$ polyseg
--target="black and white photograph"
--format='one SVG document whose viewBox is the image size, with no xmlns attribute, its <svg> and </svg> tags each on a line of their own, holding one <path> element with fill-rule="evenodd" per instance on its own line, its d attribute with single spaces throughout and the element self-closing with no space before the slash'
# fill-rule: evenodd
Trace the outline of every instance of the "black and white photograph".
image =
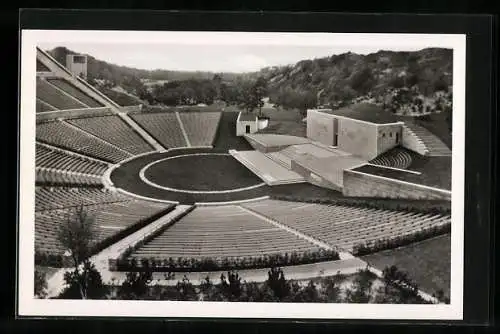
<svg viewBox="0 0 500 334">
<path fill-rule="evenodd" d="M 23 30 L 21 51 L 19 281 L 19 314 L 60 316 L 271 317 L 390 319 L 462 319 L 463 300 L 463 229 L 465 117 L 465 35 L 340 33 Z"/>
</svg>

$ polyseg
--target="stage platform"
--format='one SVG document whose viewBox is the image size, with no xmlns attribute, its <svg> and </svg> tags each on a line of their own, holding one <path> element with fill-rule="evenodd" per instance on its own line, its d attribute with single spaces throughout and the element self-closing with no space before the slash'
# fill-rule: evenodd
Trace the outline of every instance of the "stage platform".
<svg viewBox="0 0 500 334">
<path fill-rule="evenodd" d="M 276 185 L 296 183 L 300 183 L 305 182 L 305 178 L 293 171 L 288 169 L 271 159 L 263 153 L 259 151 L 242 151 L 230 150 L 229 153 L 236 159 L 250 170 L 267 184 L 270 185 Z"/>
<path fill-rule="evenodd" d="M 311 143 L 311 140 L 307 138 L 294 136 L 285 135 L 267 134 L 245 134 L 244 137 L 250 144 L 254 149 L 259 151 L 265 153 L 273 152 L 281 150 L 289 146 L 294 145 Z"/>
<path fill-rule="evenodd" d="M 229 151 L 233 156 L 263 180 L 269 185 L 300 182 L 305 182 L 339 191 L 342 191 L 344 170 L 358 167 L 368 162 L 352 155 L 352 154 L 330 147 L 310 141 L 306 143 L 286 146 L 284 149 L 265 153 L 260 151 Z M 272 144 L 285 143 L 280 140 L 285 138 L 277 138 Z M 267 143 L 271 143 L 270 139 Z"/>
</svg>

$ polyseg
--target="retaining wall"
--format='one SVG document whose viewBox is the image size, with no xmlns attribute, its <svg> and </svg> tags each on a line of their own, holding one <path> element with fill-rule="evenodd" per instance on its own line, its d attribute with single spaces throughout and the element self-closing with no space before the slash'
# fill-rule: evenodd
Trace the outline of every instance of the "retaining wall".
<svg viewBox="0 0 500 334">
<path fill-rule="evenodd" d="M 345 170 L 343 177 L 343 195 L 353 197 L 368 197 L 391 198 L 401 198 L 421 200 L 426 199 L 439 200 L 451 200 L 451 191 L 434 188 L 412 183 L 377 176 L 358 172 L 350 170 Z"/>
</svg>

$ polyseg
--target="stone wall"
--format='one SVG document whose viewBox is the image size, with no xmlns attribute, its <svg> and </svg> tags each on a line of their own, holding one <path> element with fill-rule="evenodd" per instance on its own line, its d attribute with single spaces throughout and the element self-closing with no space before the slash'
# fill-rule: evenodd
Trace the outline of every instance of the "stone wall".
<svg viewBox="0 0 500 334">
<path fill-rule="evenodd" d="M 342 191 L 342 188 L 330 181 L 311 171 L 307 168 L 292 160 L 291 163 L 291 170 L 295 172 L 304 177 L 306 181 L 314 185 L 321 187 L 332 189 L 338 191 Z"/>
<path fill-rule="evenodd" d="M 289 144 L 283 145 L 267 146 L 259 142 L 248 136 L 244 135 L 244 137 L 247 141 L 254 149 L 263 153 L 267 153 L 276 152 L 286 148 L 287 147 L 291 145 L 287 145 Z"/>
<path fill-rule="evenodd" d="M 36 113 L 36 122 L 55 119 L 62 118 L 64 119 L 69 118 L 92 117 L 97 116 L 101 116 L 114 114 L 110 107 L 101 107 L 97 108 L 85 108 L 79 109 L 61 110 Z"/>
<path fill-rule="evenodd" d="M 338 148 L 342 150 L 363 158 L 367 160 L 371 160 L 377 156 L 377 126 L 378 125 L 345 118 L 341 118 L 339 121 Z"/>
<path fill-rule="evenodd" d="M 108 107 L 114 112 L 119 112 L 120 106 L 115 102 L 84 80 L 74 75 L 66 68 L 60 64 L 55 61 L 49 54 L 37 48 L 37 59 L 46 65 L 51 71 L 51 75 L 43 75 L 46 77 L 53 77 L 64 78 L 77 88 L 81 90 L 86 94 Z"/>
<path fill-rule="evenodd" d="M 130 112 L 134 113 L 135 112 L 141 112 L 142 110 L 143 105 L 141 104 L 137 105 L 131 106 L 124 106 L 120 107 L 120 112 L 128 113 Z"/>
<path fill-rule="evenodd" d="M 307 137 L 313 140 L 329 146 L 334 145 L 334 122 L 335 116 L 313 110 L 307 110 Z"/>
<path fill-rule="evenodd" d="M 402 142 L 402 123 L 400 124 L 393 124 L 387 125 L 381 124 L 377 126 L 378 133 L 377 136 L 377 156 L 385 152 L 398 145 Z"/>
<path fill-rule="evenodd" d="M 402 146 L 410 150 L 418 153 L 422 155 L 426 155 L 428 153 L 424 144 L 419 140 L 418 136 L 411 131 L 408 127 L 403 125 L 402 134 Z"/>
<path fill-rule="evenodd" d="M 344 196 L 359 197 L 401 198 L 423 200 L 423 199 L 444 200 L 451 200 L 451 191 L 443 190 L 420 185 L 362 173 L 349 170 L 345 170 L 343 178 L 343 192 Z"/>
<path fill-rule="evenodd" d="M 237 121 L 236 124 L 236 135 L 239 136 L 243 136 L 246 132 L 246 126 L 249 125 L 250 127 L 250 133 L 254 133 L 258 131 L 258 125 L 257 120 L 253 121 Z"/>
</svg>

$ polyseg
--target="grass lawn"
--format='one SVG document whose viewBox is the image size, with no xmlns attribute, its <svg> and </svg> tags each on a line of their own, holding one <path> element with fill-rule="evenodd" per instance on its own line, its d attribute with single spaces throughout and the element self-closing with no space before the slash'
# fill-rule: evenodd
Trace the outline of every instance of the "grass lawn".
<svg viewBox="0 0 500 334">
<path fill-rule="evenodd" d="M 444 189 L 451 190 L 451 157 L 417 157 L 415 154 L 412 158 L 412 163 L 409 168 L 411 170 L 421 172 L 421 175 L 416 174 L 369 165 L 364 165 L 353 170 L 357 171 L 375 175 L 392 178 L 403 181 Z"/>
<path fill-rule="evenodd" d="M 395 265 L 401 270 L 408 272 L 410 278 L 417 282 L 420 288 L 424 291 L 431 294 L 441 289 L 444 291 L 445 296 L 450 296 L 450 279 L 451 235 L 447 234 L 399 248 L 390 250 L 383 251 L 361 257 L 365 261 L 371 264 L 372 266 L 382 270 L 387 266 Z"/>
<path fill-rule="evenodd" d="M 159 162 L 148 168 L 145 172 L 145 177 L 156 184 L 176 189 L 204 191 L 221 190 L 228 190 L 256 185 L 263 182 L 259 178 L 230 155 L 194 155 L 192 156 L 185 156 Z"/>
<path fill-rule="evenodd" d="M 276 121 L 271 119 L 267 128 L 259 131 L 259 133 L 269 133 L 274 134 L 289 135 L 301 137 L 306 137 L 306 124 L 301 121 Z"/>
<path fill-rule="evenodd" d="M 288 110 L 267 108 L 263 108 L 262 113 L 266 116 L 270 118 L 268 127 L 259 131 L 259 133 L 269 133 L 276 134 L 297 136 L 302 137 L 306 137 L 306 123 L 302 122 L 302 119 L 305 117 L 297 110 Z"/>
<path fill-rule="evenodd" d="M 452 147 L 452 135 L 449 130 L 447 121 L 448 113 L 443 112 L 441 113 L 436 113 L 425 116 L 414 117 L 410 116 L 396 116 L 400 119 L 404 121 L 413 122 L 420 126 L 425 128 L 440 139 L 442 141 L 451 149 Z"/>
</svg>

